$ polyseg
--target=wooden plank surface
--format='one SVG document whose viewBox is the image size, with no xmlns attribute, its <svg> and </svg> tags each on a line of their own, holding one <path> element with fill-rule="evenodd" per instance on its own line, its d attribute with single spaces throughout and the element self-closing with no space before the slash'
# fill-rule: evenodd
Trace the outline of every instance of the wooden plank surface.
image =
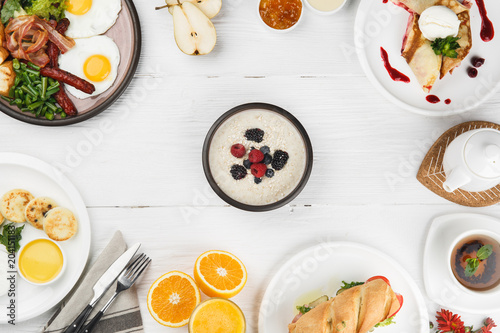
<svg viewBox="0 0 500 333">
<path fill-rule="evenodd" d="M 353 52 L 353 23 L 359 0 L 353 0 L 336 16 L 319 17 L 306 10 L 301 25 L 289 34 L 274 34 L 266 30 L 257 16 L 257 0 L 224 0 L 223 12 L 213 20 L 218 32 L 218 43 L 213 53 L 202 57 L 190 57 L 181 53 L 175 45 L 171 18 L 167 11 L 154 11 L 154 6 L 162 5 L 162 1 L 135 0 L 142 24 L 144 44 L 139 68 L 131 86 L 115 104 L 99 116 L 80 124 L 63 128 L 44 128 L 21 123 L 0 113 L 1 150 L 29 154 L 47 161 L 62 170 L 80 190 L 89 209 L 93 229 L 92 258 L 100 253 L 114 230 L 121 229 L 129 244 L 141 240 L 154 261 L 138 289 L 146 332 L 188 332 L 185 328 L 176 330 L 160 327 L 149 315 L 145 305 L 145 296 L 152 281 L 165 272 L 176 269 L 191 273 L 195 258 L 205 250 L 221 248 L 237 254 L 247 266 L 250 276 L 247 287 L 235 299 L 247 316 L 248 332 L 256 332 L 259 303 L 268 283 L 281 264 L 301 249 L 327 240 L 344 240 L 365 243 L 390 254 L 408 270 L 423 291 L 422 256 L 427 230 L 433 217 L 452 212 L 476 212 L 500 216 L 495 207 L 478 210 L 462 208 L 447 202 L 427 190 L 415 180 L 415 176 L 422 159 L 434 140 L 448 128 L 464 121 L 477 120 L 500 122 L 500 97 L 498 93 L 477 110 L 458 116 L 443 118 L 427 118 L 404 111 L 386 101 L 366 79 Z M 212 124 L 223 112 L 237 105 L 255 101 L 273 103 L 291 111 L 308 130 L 315 152 L 314 169 L 307 187 L 291 205 L 270 213 L 252 214 L 229 207 L 212 192 L 204 177 L 201 165 L 201 150 L 205 135 Z M 0 327 L 1 332 L 37 332 L 49 317 L 49 313 L 15 327 Z M 482 317 L 463 315 L 477 325 Z M 431 315 L 438 306 L 427 300 Z"/>
</svg>

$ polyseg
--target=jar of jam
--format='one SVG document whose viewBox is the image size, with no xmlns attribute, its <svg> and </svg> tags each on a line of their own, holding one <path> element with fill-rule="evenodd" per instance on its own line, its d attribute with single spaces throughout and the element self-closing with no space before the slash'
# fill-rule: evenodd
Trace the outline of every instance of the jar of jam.
<svg viewBox="0 0 500 333">
<path fill-rule="evenodd" d="M 274 30 L 285 31 L 295 27 L 301 18 L 303 5 L 301 0 L 261 0 L 259 4 L 259 13 L 261 18 L 266 25 Z"/>
</svg>

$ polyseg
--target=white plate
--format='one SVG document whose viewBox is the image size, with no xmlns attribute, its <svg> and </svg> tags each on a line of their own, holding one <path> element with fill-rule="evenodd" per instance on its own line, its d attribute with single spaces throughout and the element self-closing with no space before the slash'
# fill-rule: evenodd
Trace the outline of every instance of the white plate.
<svg viewBox="0 0 500 333">
<path fill-rule="evenodd" d="M 47 311 L 59 303 L 71 290 L 79 279 L 86 264 L 90 249 L 91 233 L 89 219 L 85 205 L 79 193 L 66 177 L 52 166 L 35 158 L 21 154 L 9 153 L 0 153 L 0 196 L 7 191 L 18 188 L 26 189 L 35 196 L 47 196 L 52 198 L 61 206 L 70 209 L 78 219 L 79 229 L 76 235 L 68 241 L 58 242 L 66 253 L 67 266 L 63 275 L 54 283 L 47 286 L 37 286 L 29 284 L 17 274 L 16 299 L 16 322 L 24 321 L 35 317 Z M 34 239 L 47 236 L 42 230 L 38 230 L 26 223 L 22 236 L 21 246 Z M 8 295 L 0 296 L 0 305 L 1 311 L 0 324 L 5 323 L 10 319 L 5 316 L 7 305 L 9 301 Z"/>
<path fill-rule="evenodd" d="M 439 304 L 457 311 L 478 314 L 489 313 L 493 311 L 500 311 L 500 305 L 497 295 L 472 295 L 457 287 L 448 271 L 449 262 L 448 251 L 454 239 L 462 233 L 474 229 L 486 229 L 500 234 L 500 220 L 488 216 L 476 214 L 452 214 L 434 218 L 428 234 L 425 248 L 423 266 L 425 288 L 430 299 Z"/>
<path fill-rule="evenodd" d="M 286 332 L 289 324 L 297 313 L 296 306 L 312 300 L 322 295 L 332 296 L 339 289 L 342 280 L 349 281 L 364 281 L 373 276 L 382 275 L 389 279 L 394 290 L 404 296 L 403 306 L 396 316 L 396 324 L 381 328 L 377 328 L 376 333 L 428 333 L 429 327 L 428 315 L 422 295 L 409 274 L 396 262 L 391 258 L 375 249 L 361 244 L 346 242 L 328 242 L 311 247 L 297 254 L 284 264 L 270 282 L 262 301 L 259 316 L 259 333 L 267 333 Z"/>
<path fill-rule="evenodd" d="M 494 94 L 500 84 L 500 62 L 496 61 L 497 56 L 500 52 L 500 37 L 498 33 L 492 41 L 487 43 L 483 42 L 479 36 L 481 23 L 479 12 L 475 2 L 470 10 L 473 44 L 470 54 L 454 72 L 453 75 L 446 75 L 443 79 L 436 82 L 430 94 L 438 96 L 442 101 L 437 104 L 432 104 L 426 101 L 427 94 L 423 92 L 410 68 L 401 54 L 402 43 L 410 13 L 405 10 L 396 6 L 391 2 L 384 4 L 382 0 L 361 0 L 357 13 L 355 24 L 355 44 L 360 62 L 365 73 L 374 86 L 388 99 L 395 104 L 410 111 L 427 116 L 444 116 L 457 114 L 476 108 Z M 380 47 L 384 47 L 388 54 L 392 66 L 408 76 L 412 81 L 408 84 L 393 81 L 385 68 L 380 55 Z M 486 8 L 490 19 L 498 30 L 500 26 L 500 1 L 486 1 Z M 485 58 L 485 64 L 478 69 L 479 73 L 478 77 L 474 79 L 469 78 L 466 72 L 472 56 L 479 56 Z M 443 102 L 447 99 L 451 99 L 451 104 L 447 105 Z"/>
</svg>

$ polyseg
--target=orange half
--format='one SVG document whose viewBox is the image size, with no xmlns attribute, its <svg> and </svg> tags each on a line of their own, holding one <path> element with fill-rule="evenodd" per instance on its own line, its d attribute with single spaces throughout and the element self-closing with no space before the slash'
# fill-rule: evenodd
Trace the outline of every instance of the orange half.
<svg viewBox="0 0 500 333">
<path fill-rule="evenodd" d="M 194 277 L 198 286 L 208 296 L 212 297 L 231 298 L 240 292 L 243 288 L 247 280 L 247 274 L 246 269 L 242 262 L 235 256 L 229 252 L 213 250 L 203 253 L 196 261 L 194 271 Z"/>
<path fill-rule="evenodd" d="M 165 326 L 172 327 L 180 327 L 186 325 L 189 321 L 190 316 L 193 311 L 200 302 L 200 292 L 194 280 L 188 275 L 182 272 L 177 271 L 173 271 L 163 275 L 155 281 L 149 290 L 147 298 L 148 305 L 148 309 L 151 315 L 156 321 Z"/>
</svg>

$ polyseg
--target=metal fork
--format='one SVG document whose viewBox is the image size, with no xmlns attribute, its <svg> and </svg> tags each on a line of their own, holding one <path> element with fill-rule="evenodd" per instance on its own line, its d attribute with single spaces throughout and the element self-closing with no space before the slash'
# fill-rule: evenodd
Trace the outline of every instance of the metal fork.
<svg viewBox="0 0 500 333">
<path fill-rule="evenodd" d="M 136 257 L 133 261 L 122 273 L 118 278 L 117 282 L 117 286 L 114 294 L 104 306 L 87 325 L 82 328 L 80 332 L 89 333 L 93 331 L 102 317 L 105 312 L 120 293 L 128 289 L 135 283 L 139 276 L 143 273 L 150 263 L 151 259 L 147 257 L 144 252 Z"/>
</svg>

